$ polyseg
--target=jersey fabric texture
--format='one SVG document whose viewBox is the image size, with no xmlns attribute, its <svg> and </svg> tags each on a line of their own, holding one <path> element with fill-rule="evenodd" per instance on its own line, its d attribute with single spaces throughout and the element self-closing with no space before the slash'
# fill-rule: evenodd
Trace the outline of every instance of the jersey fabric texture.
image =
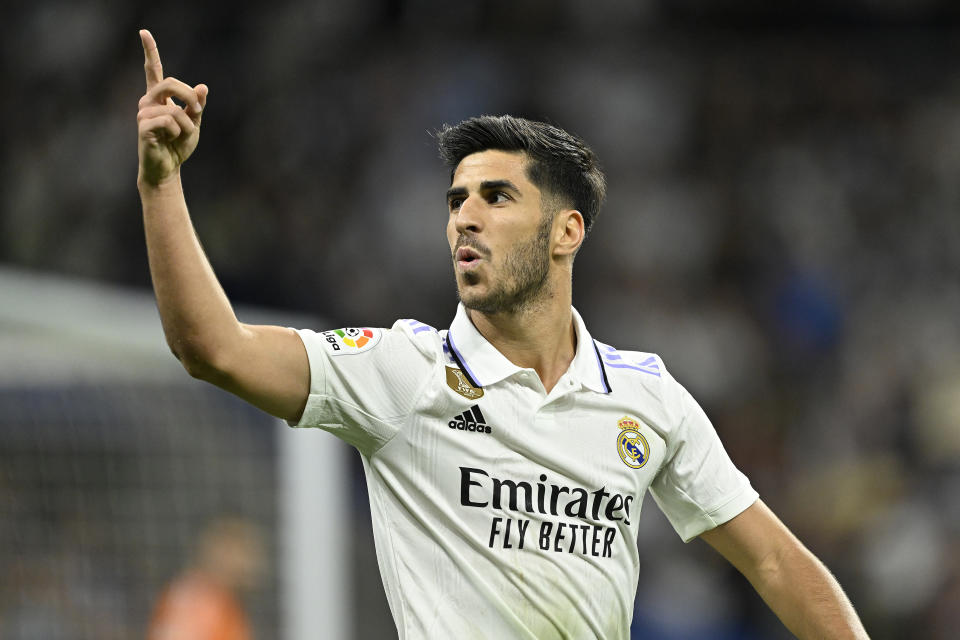
<svg viewBox="0 0 960 640">
<path fill-rule="evenodd" d="M 515 366 L 480 335 L 461 305 L 449 330 L 439 331 L 414 320 L 398 320 L 391 329 L 298 330 L 310 359 L 311 391 L 298 427 L 324 428 L 359 449 L 368 485 L 378 561 L 390 607 L 401 639 L 628 638 L 640 566 L 636 541 L 641 505 L 647 489 L 685 542 L 735 516 L 758 499 L 747 478 L 734 467 L 704 412 L 655 355 L 616 349 L 593 340 L 575 309 L 576 356 L 549 394 L 534 370 Z"/>
</svg>

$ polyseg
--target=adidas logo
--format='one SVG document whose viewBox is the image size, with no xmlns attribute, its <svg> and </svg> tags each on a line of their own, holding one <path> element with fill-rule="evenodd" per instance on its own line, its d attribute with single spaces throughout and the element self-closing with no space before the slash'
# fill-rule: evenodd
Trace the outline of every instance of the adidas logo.
<svg viewBox="0 0 960 640">
<path fill-rule="evenodd" d="M 480 433 L 491 433 L 491 427 L 486 424 L 485 419 L 478 405 L 474 405 L 467 410 L 451 419 L 448 423 L 449 428 Z"/>
</svg>

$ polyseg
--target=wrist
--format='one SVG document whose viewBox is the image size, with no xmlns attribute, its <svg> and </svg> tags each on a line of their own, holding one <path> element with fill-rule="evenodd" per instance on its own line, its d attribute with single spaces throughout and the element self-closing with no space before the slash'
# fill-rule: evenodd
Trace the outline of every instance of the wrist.
<svg viewBox="0 0 960 640">
<path fill-rule="evenodd" d="M 137 176 L 137 187 L 142 197 L 162 195 L 168 193 L 178 193 L 182 191 L 182 187 L 179 168 L 167 176 L 159 179 L 153 179 L 144 175 L 142 167 Z"/>
</svg>

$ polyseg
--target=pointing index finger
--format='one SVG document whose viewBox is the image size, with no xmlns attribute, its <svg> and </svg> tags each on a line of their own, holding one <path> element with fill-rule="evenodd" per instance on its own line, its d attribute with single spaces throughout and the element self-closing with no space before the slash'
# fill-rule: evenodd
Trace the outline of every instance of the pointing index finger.
<svg viewBox="0 0 960 640">
<path fill-rule="evenodd" d="M 145 29 L 139 31 L 144 51 L 144 65 L 147 89 L 151 88 L 163 79 L 163 72 L 158 49 L 155 41 L 151 33 Z"/>
</svg>

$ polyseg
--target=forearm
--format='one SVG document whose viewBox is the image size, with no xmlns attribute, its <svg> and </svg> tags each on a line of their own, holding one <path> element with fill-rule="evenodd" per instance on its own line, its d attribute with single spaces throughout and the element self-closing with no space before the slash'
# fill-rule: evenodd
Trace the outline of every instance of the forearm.
<svg viewBox="0 0 960 640">
<path fill-rule="evenodd" d="M 867 634 L 851 604 L 837 581 L 823 564 L 800 543 L 778 554 L 774 554 L 763 563 L 754 574 L 746 575 L 762 598 L 790 631 L 799 638 L 834 639 L 868 639 Z"/>
<path fill-rule="evenodd" d="M 143 28 L 139 33 L 143 47 L 146 91 L 138 103 L 137 121 L 139 166 L 137 183 L 141 198 L 150 271 L 165 336 L 171 349 L 191 375 L 220 386 L 272 414 L 290 420 L 298 420 L 305 407 L 311 380 L 309 362 L 303 342 L 292 329 L 267 325 L 253 326 L 239 323 L 194 231 L 180 181 L 180 168 L 197 147 L 202 115 L 207 106 L 208 88 L 203 83 L 192 87 L 172 77 L 164 77 L 157 45 L 151 33 Z"/>
<path fill-rule="evenodd" d="M 190 218 L 178 173 L 156 187 L 141 179 L 137 180 L 141 198 L 150 271 L 165 336 L 171 349 L 193 375 L 203 374 L 203 368 L 214 366 L 230 339 L 237 336 L 241 329 L 229 302 L 198 240 Z"/>
</svg>

